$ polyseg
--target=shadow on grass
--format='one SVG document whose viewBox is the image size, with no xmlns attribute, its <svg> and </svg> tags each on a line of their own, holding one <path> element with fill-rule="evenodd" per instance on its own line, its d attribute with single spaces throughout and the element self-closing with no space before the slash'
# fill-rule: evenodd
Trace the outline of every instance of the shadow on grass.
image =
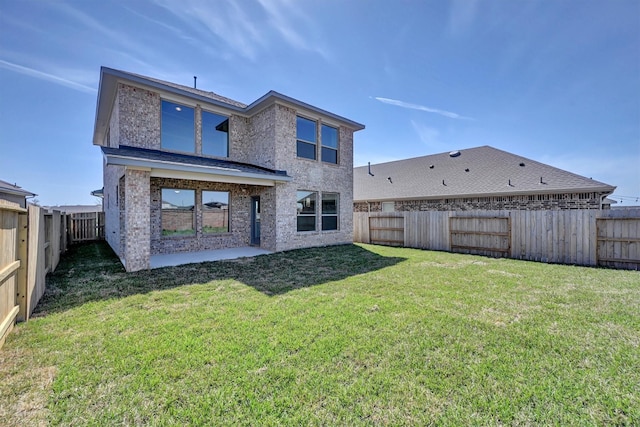
<svg viewBox="0 0 640 427">
<path fill-rule="evenodd" d="M 71 247 L 63 257 L 56 271 L 47 277 L 47 285 L 45 293 L 35 310 L 36 316 L 65 310 L 88 302 L 118 298 L 197 283 L 206 283 L 213 280 L 236 280 L 270 296 L 283 294 L 292 290 L 313 286 L 389 267 L 406 260 L 398 257 L 384 257 L 355 245 L 345 245 L 302 249 L 234 260 L 198 263 L 126 274 L 117 257 L 105 242 L 95 242 Z"/>
</svg>

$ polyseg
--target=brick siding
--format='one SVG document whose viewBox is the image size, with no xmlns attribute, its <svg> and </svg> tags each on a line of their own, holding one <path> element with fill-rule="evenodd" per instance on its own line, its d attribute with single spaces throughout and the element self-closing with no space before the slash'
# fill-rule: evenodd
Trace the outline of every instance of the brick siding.
<svg viewBox="0 0 640 427">
<path fill-rule="evenodd" d="M 565 194 L 542 194 L 528 195 L 461 198 L 433 199 L 408 200 L 394 201 L 394 211 L 455 211 L 478 210 L 556 210 L 579 209 L 600 209 L 600 198 L 598 193 L 569 193 Z M 382 202 L 355 202 L 354 207 L 354 212 L 382 212 Z"/>
</svg>

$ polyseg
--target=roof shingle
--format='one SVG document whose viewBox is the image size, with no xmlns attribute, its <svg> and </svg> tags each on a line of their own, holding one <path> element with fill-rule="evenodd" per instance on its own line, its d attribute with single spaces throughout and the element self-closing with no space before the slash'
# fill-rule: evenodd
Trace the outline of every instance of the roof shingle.
<svg viewBox="0 0 640 427">
<path fill-rule="evenodd" d="M 369 175 L 367 166 L 354 168 L 354 201 L 444 198 L 451 197 L 473 197 L 484 196 L 551 193 L 604 192 L 612 192 L 616 187 L 601 182 L 488 146 L 460 150 L 458 156 L 452 156 L 449 152 L 379 164 L 370 166 L 374 176 Z"/>
</svg>

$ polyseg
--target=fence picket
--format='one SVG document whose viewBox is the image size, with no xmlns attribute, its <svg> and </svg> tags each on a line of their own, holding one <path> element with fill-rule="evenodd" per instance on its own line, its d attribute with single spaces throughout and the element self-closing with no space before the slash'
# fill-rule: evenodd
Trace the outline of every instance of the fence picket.
<svg viewBox="0 0 640 427">
<path fill-rule="evenodd" d="M 396 245 L 403 241 L 405 246 L 432 250 L 461 251 L 505 256 L 518 259 L 593 266 L 597 265 L 630 269 L 640 269 L 640 208 L 625 210 L 495 211 L 427 211 L 384 213 L 354 213 L 354 241 L 368 243 L 388 241 Z M 499 228 L 497 224 L 508 221 L 508 228 Z"/>
</svg>

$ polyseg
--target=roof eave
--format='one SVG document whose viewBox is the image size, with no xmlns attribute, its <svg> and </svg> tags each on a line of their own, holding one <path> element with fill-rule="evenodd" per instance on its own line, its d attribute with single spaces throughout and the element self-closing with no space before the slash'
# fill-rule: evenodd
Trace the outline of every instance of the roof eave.
<svg viewBox="0 0 640 427">
<path fill-rule="evenodd" d="M 25 190 L 17 189 L 12 189 L 4 187 L 0 187 L 0 193 L 2 193 L 21 196 L 28 197 L 33 197 L 37 195 L 35 194 Z"/>
<path fill-rule="evenodd" d="M 291 106 L 300 109 L 306 110 L 312 113 L 327 117 L 345 126 L 357 131 L 365 129 L 365 125 L 351 120 L 323 109 L 319 108 L 298 100 L 275 91 L 270 91 L 249 105 L 244 111 L 248 114 L 253 114 L 275 103 L 279 103 Z"/>
<path fill-rule="evenodd" d="M 356 198 L 354 195 L 354 202 L 375 202 L 403 200 L 403 201 L 412 200 L 424 200 L 447 199 L 469 198 L 488 197 L 498 197 L 521 196 L 540 194 L 577 193 L 594 192 L 604 194 L 612 194 L 616 187 L 612 186 L 605 186 L 607 187 L 586 188 L 564 189 L 554 189 L 539 191 L 530 190 L 526 191 L 499 192 L 487 193 L 450 194 L 416 196 L 398 197 L 382 197 Z"/>
<path fill-rule="evenodd" d="M 140 159 L 135 157 L 111 154 L 104 154 L 107 165 L 114 165 L 161 170 L 165 170 L 175 172 L 194 173 L 215 176 L 226 177 L 226 180 L 236 178 L 240 181 L 244 181 L 248 180 L 267 183 L 276 182 L 289 182 L 293 179 L 287 175 L 282 175 L 270 174 L 270 175 L 230 170 L 212 166 L 192 165 L 175 162 L 171 162 L 159 160 Z"/>
</svg>

